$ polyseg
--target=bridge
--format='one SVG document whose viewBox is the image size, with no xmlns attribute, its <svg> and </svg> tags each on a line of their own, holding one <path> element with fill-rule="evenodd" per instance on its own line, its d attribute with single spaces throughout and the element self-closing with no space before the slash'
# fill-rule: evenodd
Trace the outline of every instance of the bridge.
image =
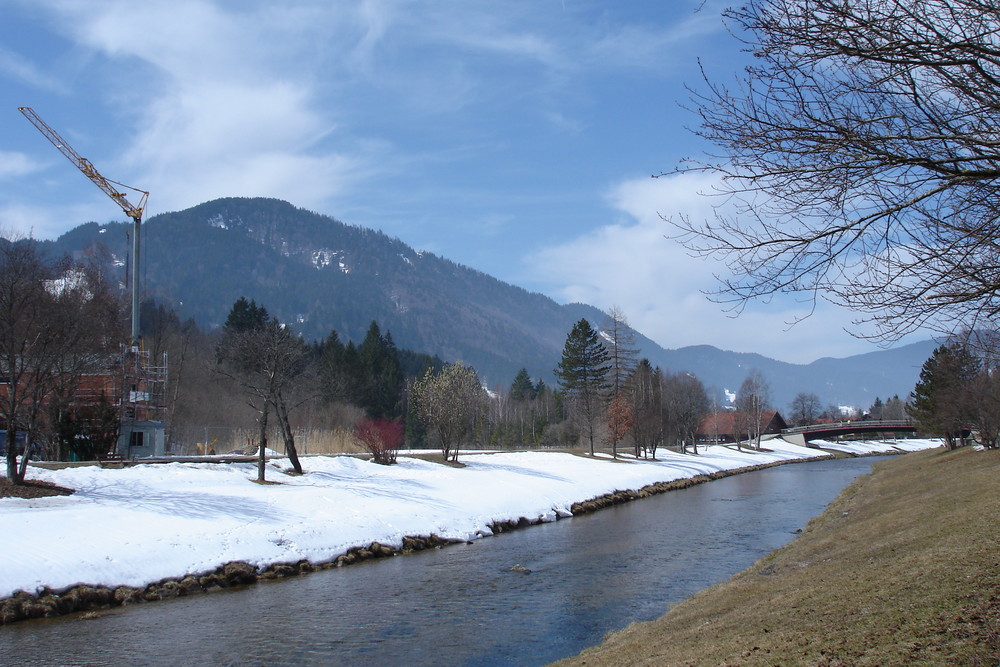
<svg viewBox="0 0 1000 667">
<path fill-rule="evenodd" d="M 913 433 L 918 429 L 908 420 L 850 420 L 835 423 L 821 424 L 783 429 L 781 433 L 782 437 L 789 441 L 804 445 L 813 440 L 852 434 L 895 433 L 902 432 Z"/>
</svg>

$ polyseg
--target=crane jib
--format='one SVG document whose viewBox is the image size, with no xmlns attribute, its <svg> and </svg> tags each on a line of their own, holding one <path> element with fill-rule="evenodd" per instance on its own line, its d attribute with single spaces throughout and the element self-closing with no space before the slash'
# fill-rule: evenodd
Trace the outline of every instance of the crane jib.
<svg viewBox="0 0 1000 667">
<path fill-rule="evenodd" d="M 139 260 L 140 244 L 139 240 L 142 215 L 148 199 L 149 192 L 107 179 L 96 169 L 90 161 L 80 155 L 30 107 L 18 107 L 19 111 L 68 159 L 89 179 L 118 204 L 133 221 L 133 262 L 131 286 L 132 298 L 131 329 L 132 345 L 137 350 L 139 345 Z M 138 205 L 134 205 L 114 185 L 139 193 L 140 197 Z"/>
<path fill-rule="evenodd" d="M 149 195 L 147 191 L 108 179 L 101 174 L 88 159 L 81 156 L 52 128 L 30 107 L 18 107 L 19 111 L 68 159 L 89 179 L 118 204 L 128 216 L 134 220 L 141 219 Z M 140 195 L 139 204 L 135 205 L 130 202 L 125 194 L 114 188 L 112 184 L 123 187 Z"/>
</svg>

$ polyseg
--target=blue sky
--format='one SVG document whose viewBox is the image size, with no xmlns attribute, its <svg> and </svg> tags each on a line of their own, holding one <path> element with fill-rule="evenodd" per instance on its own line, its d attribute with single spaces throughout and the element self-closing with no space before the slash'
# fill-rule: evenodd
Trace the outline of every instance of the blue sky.
<svg viewBox="0 0 1000 667">
<path fill-rule="evenodd" d="M 681 107 L 701 81 L 698 63 L 720 78 L 738 70 L 745 57 L 718 15 L 728 1 L 690 0 L 616 2 L 566 0 L 461 1 L 213 0 L 0 0 L 0 229 L 49 239 L 86 221 L 124 220 L 124 214 L 60 155 L 16 110 L 29 105 L 109 178 L 151 191 L 146 217 L 226 196 L 272 196 L 353 224 L 381 229 L 420 250 L 427 250 L 562 302 L 583 301 L 606 310 L 617 304 L 635 327 L 667 348 L 704 343 L 796 362 L 867 352 L 877 348 L 848 334 L 852 314 L 822 303 L 809 319 L 788 330 L 787 324 L 811 307 L 781 299 L 754 305 L 736 319 L 701 293 L 725 267 L 692 257 L 664 235 L 670 231 L 659 215 L 709 216 L 712 202 L 697 194 L 712 186 L 705 176 L 649 178 L 706 149 L 689 129 L 697 119 Z"/>
</svg>

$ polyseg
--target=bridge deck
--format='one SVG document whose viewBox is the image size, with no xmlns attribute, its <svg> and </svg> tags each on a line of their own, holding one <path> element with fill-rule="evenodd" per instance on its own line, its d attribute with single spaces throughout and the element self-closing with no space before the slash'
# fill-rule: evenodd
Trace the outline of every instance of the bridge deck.
<svg viewBox="0 0 1000 667">
<path fill-rule="evenodd" d="M 911 433 L 916 431 L 916 427 L 908 420 L 854 420 L 827 424 L 820 424 L 786 429 L 782 430 L 781 435 L 802 435 L 806 440 L 845 435 L 853 433 L 890 432 L 906 432 Z"/>
</svg>

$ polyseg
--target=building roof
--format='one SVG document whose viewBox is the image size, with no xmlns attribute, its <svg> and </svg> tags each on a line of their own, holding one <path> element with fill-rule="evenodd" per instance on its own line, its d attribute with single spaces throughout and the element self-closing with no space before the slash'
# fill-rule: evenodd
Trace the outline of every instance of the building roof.
<svg viewBox="0 0 1000 667">
<path fill-rule="evenodd" d="M 726 411 L 707 415 L 702 420 L 698 429 L 698 435 L 704 436 L 717 435 L 735 435 L 738 430 L 742 430 L 739 425 L 744 417 L 742 413 L 731 411 Z M 761 413 L 760 433 L 776 433 L 787 427 L 786 422 L 777 411 L 772 410 Z"/>
</svg>

